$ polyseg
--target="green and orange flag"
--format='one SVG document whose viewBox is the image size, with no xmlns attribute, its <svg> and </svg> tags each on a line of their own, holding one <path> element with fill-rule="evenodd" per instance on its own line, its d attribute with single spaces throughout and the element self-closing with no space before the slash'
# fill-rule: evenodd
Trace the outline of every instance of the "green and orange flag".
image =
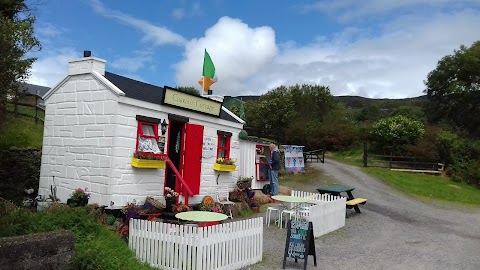
<svg viewBox="0 0 480 270">
<path fill-rule="evenodd" d="M 203 78 L 197 82 L 202 86 L 203 90 L 207 92 L 210 90 L 210 86 L 216 82 L 215 73 L 215 67 L 211 58 L 205 48 L 204 60 L 203 67 L 203 74 L 202 72 Z"/>
</svg>

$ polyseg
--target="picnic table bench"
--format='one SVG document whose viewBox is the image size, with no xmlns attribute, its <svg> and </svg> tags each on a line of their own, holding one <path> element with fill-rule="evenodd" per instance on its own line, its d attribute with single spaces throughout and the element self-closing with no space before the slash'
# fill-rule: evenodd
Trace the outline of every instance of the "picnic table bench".
<svg viewBox="0 0 480 270">
<path fill-rule="evenodd" d="M 346 208 L 349 209 L 354 208 L 356 213 L 361 213 L 361 212 L 358 206 L 360 204 L 365 204 L 368 200 L 364 198 L 354 198 L 352 191 L 355 189 L 352 187 L 341 186 L 335 185 L 329 185 L 331 186 L 326 186 L 318 188 L 317 189 L 318 192 L 322 194 L 327 193 L 331 194 L 335 196 L 342 196 L 340 195 L 342 192 L 346 192 L 347 194 Z M 346 212 L 346 216 L 348 219 L 348 215 Z"/>
</svg>

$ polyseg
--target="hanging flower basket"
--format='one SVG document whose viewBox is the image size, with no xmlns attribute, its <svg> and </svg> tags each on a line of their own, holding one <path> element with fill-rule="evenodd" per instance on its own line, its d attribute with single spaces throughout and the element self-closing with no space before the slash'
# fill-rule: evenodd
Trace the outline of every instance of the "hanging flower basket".
<svg viewBox="0 0 480 270">
<path fill-rule="evenodd" d="M 165 167 L 165 160 L 150 160 L 144 159 L 132 158 L 132 167 L 139 168 L 159 168 L 161 169 Z"/>
<path fill-rule="evenodd" d="M 236 165 L 228 165 L 224 164 L 214 163 L 214 170 L 217 171 L 221 171 L 232 172 L 236 170 Z"/>
</svg>

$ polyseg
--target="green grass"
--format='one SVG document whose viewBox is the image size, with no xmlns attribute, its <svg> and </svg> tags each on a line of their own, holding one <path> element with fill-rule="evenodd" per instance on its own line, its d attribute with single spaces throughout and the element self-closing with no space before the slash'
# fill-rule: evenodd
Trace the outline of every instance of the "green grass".
<svg viewBox="0 0 480 270">
<path fill-rule="evenodd" d="M 0 220 L 0 237 L 14 236 L 42 232 L 62 230 L 67 230 L 72 231 L 75 235 L 75 255 L 71 263 L 71 269 L 154 269 L 138 261 L 123 239 L 117 234 L 102 226 L 95 215 L 87 213 L 86 208 L 54 207 L 45 212 L 38 213 L 34 213 L 24 209 L 11 209 L 6 210 L 7 207 L 0 205 L 0 214 L 2 217 Z"/>
<path fill-rule="evenodd" d="M 319 171 L 312 167 L 307 165 L 304 173 L 281 173 L 279 176 L 279 185 L 288 187 L 297 190 L 303 190 L 312 192 L 316 192 L 316 190 L 309 190 L 313 182 L 314 183 L 319 186 L 333 184 L 335 184 L 335 180 L 332 176 L 328 176 L 324 175 Z"/>
<path fill-rule="evenodd" d="M 3 125 L 0 129 L 0 149 L 7 149 L 13 146 L 18 147 L 42 147 L 43 141 L 43 123 L 36 124 L 34 118 L 23 117 L 19 116 L 15 118 L 12 114 L 7 114 L 5 121 Z"/>
<path fill-rule="evenodd" d="M 34 117 L 35 115 L 36 108 L 35 107 L 23 106 L 20 105 L 16 108 L 18 109 L 18 113 L 26 114 L 31 116 Z M 12 104 L 7 104 L 7 110 L 11 112 L 15 111 L 14 110 L 14 105 Z M 40 110 L 39 109 L 39 114 L 38 116 L 42 119 L 44 119 L 45 115 L 44 111 Z M 32 120 L 34 121 L 33 117 Z"/>
<path fill-rule="evenodd" d="M 447 178 L 439 176 L 415 173 L 391 171 L 387 169 L 377 168 L 364 168 L 363 170 L 367 173 L 381 180 L 406 193 L 422 199 L 428 199 L 474 206 L 480 206 L 480 189 L 465 183 L 461 183 L 455 182 Z"/>
<path fill-rule="evenodd" d="M 445 177 L 418 173 L 392 171 L 382 168 L 362 168 L 366 173 L 383 181 L 403 192 L 420 199 L 474 206 L 480 206 L 480 189 L 465 183 L 461 183 L 455 182 Z M 363 149 L 355 149 L 357 150 L 344 151 L 326 154 L 328 157 L 346 164 L 363 167 Z"/>
<path fill-rule="evenodd" d="M 361 147 L 360 149 L 348 150 L 336 152 L 327 152 L 325 156 L 349 165 L 359 166 L 363 166 L 363 150 Z"/>
</svg>

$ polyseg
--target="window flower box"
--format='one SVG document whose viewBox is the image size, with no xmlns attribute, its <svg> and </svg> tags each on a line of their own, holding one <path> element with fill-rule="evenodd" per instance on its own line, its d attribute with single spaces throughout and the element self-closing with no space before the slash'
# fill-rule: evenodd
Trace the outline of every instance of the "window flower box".
<svg viewBox="0 0 480 270">
<path fill-rule="evenodd" d="M 165 160 L 155 160 L 141 159 L 133 157 L 132 160 L 131 165 L 132 163 L 132 167 L 139 168 L 159 168 L 161 169 L 165 167 Z"/>
<path fill-rule="evenodd" d="M 234 164 L 230 165 L 224 164 L 214 163 L 214 170 L 217 171 L 221 171 L 232 172 L 236 170 L 236 165 Z"/>
</svg>

